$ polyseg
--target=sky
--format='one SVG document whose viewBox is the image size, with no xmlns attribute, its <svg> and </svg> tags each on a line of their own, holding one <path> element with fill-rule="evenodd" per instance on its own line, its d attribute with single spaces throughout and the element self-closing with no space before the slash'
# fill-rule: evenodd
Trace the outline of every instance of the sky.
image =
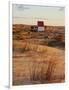
<svg viewBox="0 0 69 90">
<path fill-rule="evenodd" d="M 44 25 L 60 26 L 64 26 L 65 24 L 65 8 L 63 7 L 58 7 L 52 6 L 54 7 L 50 6 L 45 6 L 31 5 L 16 4 L 13 4 L 12 7 L 12 23 L 15 24 L 22 24 L 33 25 L 37 25 L 37 21 L 44 21 Z"/>
</svg>

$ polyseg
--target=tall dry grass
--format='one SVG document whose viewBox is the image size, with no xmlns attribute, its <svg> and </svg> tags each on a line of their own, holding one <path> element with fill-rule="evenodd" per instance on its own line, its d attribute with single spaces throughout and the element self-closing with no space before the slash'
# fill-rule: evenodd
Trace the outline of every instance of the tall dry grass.
<svg viewBox="0 0 69 90">
<path fill-rule="evenodd" d="M 42 83 L 46 83 L 50 82 L 48 83 L 52 82 L 50 83 L 59 82 L 63 82 L 64 80 L 64 75 L 65 77 L 64 71 L 65 73 L 64 66 L 64 54 L 62 50 L 57 49 L 46 46 L 38 45 L 24 42 L 22 43 L 15 41 L 13 42 L 14 48 L 14 54 L 17 48 L 19 50 L 18 52 L 20 53 L 15 54 L 13 58 L 13 72 L 14 70 L 13 77 L 13 83 L 14 85 L 19 84 L 17 85 L 24 84 L 31 84 Z M 15 57 L 16 56 L 18 57 Z"/>
<path fill-rule="evenodd" d="M 57 40 L 57 41 L 61 41 L 64 42 L 64 32 L 64 27 L 48 26 L 45 27 L 45 32 L 33 32 L 29 31 L 31 30 L 31 25 L 24 25 L 18 24 L 20 25 L 14 25 L 13 28 L 13 85 L 19 85 L 23 84 L 21 85 L 30 84 L 36 84 L 41 83 L 39 84 L 46 83 L 51 83 L 64 82 L 65 78 L 65 69 L 64 65 L 65 66 L 64 58 L 65 54 L 64 56 L 64 50 L 53 48 L 47 46 L 48 42 L 48 37 L 49 39 L 49 40 L 53 40 L 53 38 Z M 59 37 L 59 33 L 62 33 L 63 33 L 63 34 L 61 34 Z M 43 41 L 40 40 L 44 39 L 43 40 Z"/>
</svg>

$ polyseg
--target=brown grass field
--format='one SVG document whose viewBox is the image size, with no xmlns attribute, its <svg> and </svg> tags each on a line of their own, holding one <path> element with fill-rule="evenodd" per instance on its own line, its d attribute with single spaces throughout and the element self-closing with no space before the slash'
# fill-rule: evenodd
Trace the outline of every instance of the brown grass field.
<svg viewBox="0 0 69 90">
<path fill-rule="evenodd" d="M 45 27 L 45 32 L 31 32 L 30 29 L 31 29 L 30 26 L 26 25 L 27 26 L 23 25 L 19 24 L 21 25 L 13 25 L 13 66 L 12 64 L 13 68 L 13 85 L 25 85 L 36 84 L 57 83 L 63 83 L 65 80 L 65 51 L 64 47 L 65 49 L 64 31 L 64 27 L 49 26 Z"/>
</svg>

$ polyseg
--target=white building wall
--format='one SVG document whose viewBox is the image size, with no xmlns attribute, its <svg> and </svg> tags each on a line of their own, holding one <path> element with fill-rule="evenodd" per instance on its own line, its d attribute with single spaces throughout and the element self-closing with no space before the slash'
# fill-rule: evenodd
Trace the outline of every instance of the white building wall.
<svg viewBox="0 0 69 90">
<path fill-rule="evenodd" d="M 38 27 L 38 31 L 44 31 L 44 27 Z"/>
</svg>

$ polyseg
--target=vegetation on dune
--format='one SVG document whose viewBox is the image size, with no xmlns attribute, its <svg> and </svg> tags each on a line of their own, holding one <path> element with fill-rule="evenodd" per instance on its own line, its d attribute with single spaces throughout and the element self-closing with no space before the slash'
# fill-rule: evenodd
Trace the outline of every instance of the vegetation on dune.
<svg viewBox="0 0 69 90">
<path fill-rule="evenodd" d="M 13 85 L 30 84 L 52 83 L 64 82 L 65 78 L 65 69 L 64 64 L 65 66 L 64 57 L 65 57 L 64 50 L 65 43 L 64 36 L 64 27 L 48 26 L 45 27 L 45 31 L 43 32 L 32 32 L 30 29 L 31 26 L 30 25 L 26 25 L 26 26 L 21 24 L 19 25 L 13 25 Z"/>
</svg>

